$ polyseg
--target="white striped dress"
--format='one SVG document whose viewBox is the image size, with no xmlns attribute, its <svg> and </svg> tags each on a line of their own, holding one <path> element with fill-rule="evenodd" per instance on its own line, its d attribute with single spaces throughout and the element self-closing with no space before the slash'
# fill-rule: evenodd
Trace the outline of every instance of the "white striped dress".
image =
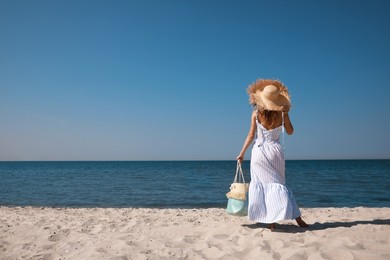
<svg viewBox="0 0 390 260">
<path fill-rule="evenodd" d="M 280 134 L 282 130 L 282 126 L 269 130 L 265 129 L 256 119 L 257 127 L 256 139 L 252 149 L 250 170 L 251 174 L 251 180 L 249 190 L 248 218 L 253 221 L 264 223 L 273 223 L 287 219 L 295 219 L 301 215 L 300 211 L 292 193 L 285 185 L 285 168 L 284 151 L 282 146 L 279 141 Z"/>
</svg>

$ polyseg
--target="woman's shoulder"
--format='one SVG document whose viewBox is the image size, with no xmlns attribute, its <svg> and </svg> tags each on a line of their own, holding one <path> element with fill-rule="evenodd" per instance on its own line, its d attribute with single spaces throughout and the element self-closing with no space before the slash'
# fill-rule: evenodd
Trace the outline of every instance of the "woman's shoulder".
<svg viewBox="0 0 390 260">
<path fill-rule="evenodd" d="M 258 113 L 258 111 L 257 110 L 253 110 L 252 113 L 252 118 L 255 117 L 257 117 Z"/>
<path fill-rule="evenodd" d="M 256 121 L 254 122 L 259 122 L 259 114 L 257 110 L 253 110 L 252 113 L 251 118 L 253 122 Z"/>
</svg>

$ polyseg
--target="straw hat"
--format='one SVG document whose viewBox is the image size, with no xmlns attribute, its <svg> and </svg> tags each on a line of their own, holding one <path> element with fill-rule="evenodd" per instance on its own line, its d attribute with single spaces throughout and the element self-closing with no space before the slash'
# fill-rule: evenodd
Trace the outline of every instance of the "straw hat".
<svg viewBox="0 0 390 260">
<path fill-rule="evenodd" d="M 291 105 L 289 93 L 287 88 L 279 80 L 259 79 L 248 87 L 247 91 L 249 95 L 249 102 L 253 105 L 258 109 L 266 110 L 279 111 L 289 111 Z"/>
</svg>

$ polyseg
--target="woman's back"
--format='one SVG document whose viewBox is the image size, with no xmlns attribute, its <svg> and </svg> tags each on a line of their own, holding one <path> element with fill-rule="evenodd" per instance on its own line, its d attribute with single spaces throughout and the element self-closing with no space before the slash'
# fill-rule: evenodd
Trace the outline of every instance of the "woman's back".
<svg viewBox="0 0 390 260">
<path fill-rule="evenodd" d="M 283 123 L 287 134 L 291 135 L 293 132 L 293 127 L 287 112 L 280 111 L 260 110 L 257 113 L 257 120 L 265 129 L 270 130 L 275 129 L 281 126 L 282 126 Z"/>
</svg>

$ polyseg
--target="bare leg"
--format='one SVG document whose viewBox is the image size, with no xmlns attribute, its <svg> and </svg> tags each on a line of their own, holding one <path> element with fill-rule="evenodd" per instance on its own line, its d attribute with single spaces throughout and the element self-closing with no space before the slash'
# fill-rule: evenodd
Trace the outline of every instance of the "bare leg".
<svg viewBox="0 0 390 260">
<path fill-rule="evenodd" d="M 308 227 L 308 225 L 303 221 L 301 217 L 299 217 L 295 219 L 297 223 L 300 227 Z"/>
<path fill-rule="evenodd" d="M 269 224 L 268 227 L 271 231 L 274 231 L 276 227 L 276 223 L 271 223 L 273 224 Z"/>
</svg>

